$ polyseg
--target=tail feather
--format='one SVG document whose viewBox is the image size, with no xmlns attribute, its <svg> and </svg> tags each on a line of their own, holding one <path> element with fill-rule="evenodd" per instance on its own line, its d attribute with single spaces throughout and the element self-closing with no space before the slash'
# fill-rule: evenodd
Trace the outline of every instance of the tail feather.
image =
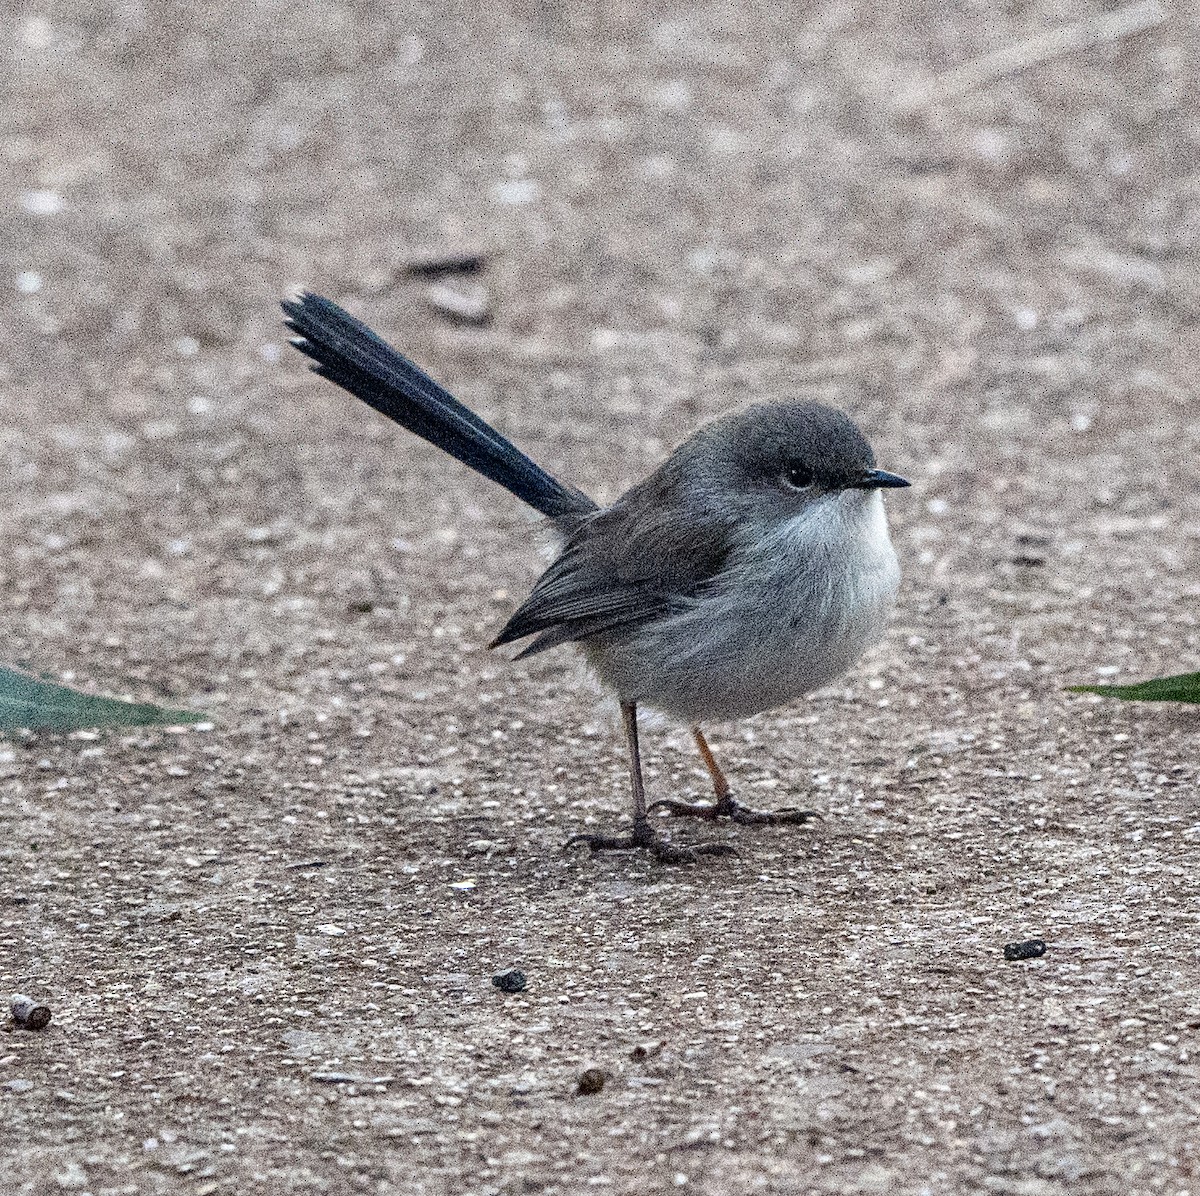
<svg viewBox="0 0 1200 1196">
<path fill-rule="evenodd" d="M 482 419 L 451 396 L 427 374 L 332 301 L 307 292 L 297 301 L 283 301 L 287 325 L 299 335 L 291 343 L 314 361 L 313 369 L 388 417 L 505 488 L 539 512 L 553 518 L 596 510 L 593 500 L 549 475 Z"/>
</svg>

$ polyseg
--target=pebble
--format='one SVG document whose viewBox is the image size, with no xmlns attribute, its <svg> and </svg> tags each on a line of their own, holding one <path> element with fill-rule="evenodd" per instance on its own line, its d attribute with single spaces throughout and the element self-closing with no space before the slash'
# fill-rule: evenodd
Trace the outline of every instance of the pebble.
<svg viewBox="0 0 1200 1196">
<path fill-rule="evenodd" d="M 606 1080 L 606 1073 L 597 1067 L 584 1070 L 579 1077 L 577 1085 L 577 1095 L 593 1095 L 599 1093 L 604 1087 Z"/>
<path fill-rule="evenodd" d="M 1023 941 L 1006 944 L 1003 949 L 1005 961 L 1018 961 L 1039 958 L 1046 953 L 1047 945 L 1044 940 L 1037 939 Z"/>
<path fill-rule="evenodd" d="M 489 321 L 491 314 L 490 300 L 487 290 L 480 284 L 438 282 L 430 286 L 427 295 L 429 303 L 441 314 L 463 323 L 481 325 Z"/>
<path fill-rule="evenodd" d="M 649 1043 L 635 1045 L 632 1049 L 630 1057 L 634 1061 L 643 1061 L 660 1053 L 666 1043 L 663 1042 L 653 1042 Z"/>
<path fill-rule="evenodd" d="M 34 1031 L 43 1029 L 50 1023 L 52 1015 L 49 1007 L 25 995 L 13 993 L 10 1002 L 10 1011 L 13 1022 L 24 1029 Z"/>
<path fill-rule="evenodd" d="M 508 993 L 517 993 L 525 990 L 527 981 L 525 974 L 517 969 L 509 969 L 492 975 L 492 984 L 503 992 Z"/>
</svg>

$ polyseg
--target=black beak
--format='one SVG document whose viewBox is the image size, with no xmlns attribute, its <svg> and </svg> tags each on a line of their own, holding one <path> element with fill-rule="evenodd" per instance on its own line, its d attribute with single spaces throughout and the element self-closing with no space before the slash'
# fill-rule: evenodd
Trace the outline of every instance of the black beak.
<svg viewBox="0 0 1200 1196">
<path fill-rule="evenodd" d="M 879 469 L 873 469 L 864 473 L 860 479 L 852 484 L 852 488 L 865 489 L 894 488 L 903 488 L 908 487 L 912 484 L 901 476 Z"/>
</svg>

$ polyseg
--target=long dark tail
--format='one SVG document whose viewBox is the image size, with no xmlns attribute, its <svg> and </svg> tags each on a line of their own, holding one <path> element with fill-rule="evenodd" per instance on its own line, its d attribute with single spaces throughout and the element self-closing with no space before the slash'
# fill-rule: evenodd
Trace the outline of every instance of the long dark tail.
<svg viewBox="0 0 1200 1196">
<path fill-rule="evenodd" d="M 552 518 L 589 512 L 597 507 L 586 495 L 559 482 L 371 330 L 328 299 L 306 292 L 298 301 L 283 301 L 287 325 L 299 335 L 291 343 L 315 362 L 313 369 L 398 423 L 505 488 L 538 511 Z"/>
</svg>

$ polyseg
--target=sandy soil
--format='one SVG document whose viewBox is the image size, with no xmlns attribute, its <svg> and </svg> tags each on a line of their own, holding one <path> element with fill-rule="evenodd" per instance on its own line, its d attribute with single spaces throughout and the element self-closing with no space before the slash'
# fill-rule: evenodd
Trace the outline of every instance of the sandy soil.
<svg viewBox="0 0 1200 1196">
<path fill-rule="evenodd" d="M 1200 1193 L 1197 717 L 1189 709 L 1122 706 L 1064 694 L 1067 683 L 1200 668 L 1198 152 L 1195 27 L 1142 3 L 1143 32 L 1116 32 L 1130 11 L 1101 5 L 663 4 L 472 6 L 67 3 L 9 11 L 0 246 L 4 659 L 116 692 L 210 711 L 211 730 L 48 737 L 0 745 L 0 985 L 47 998 L 56 1015 L 46 1032 L 0 1034 L 0 1187 L 7 1193 L 655 1193 Z M 742 855 L 686 870 L 561 852 L 568 833 L 623 818 L 626 784 L 611 721 L 562 652 L 514 666 L 483 647 L 538 572 L 527 520 L 518 505 L 310 376 L 283 339 L 277 297 L 304 283 L 362 313 L 553 470 L 610 499 L 702 420 L 751 400 L 808 394 L 840 403 L 870 432 L 882 463 L 918 483 L 889 501 L 906 579 L 891 637 L 852 677 L 795 707 L 712 735 L 743 798 L 823 809 L 815 828 L 723 830 Z M 491 324 L 452 324 L 403 266 L 427 249 L 483 251 Z M 683 731 L 645 737 L 651 794 L 702 795 L 705 781 Z M 1050 945 L 1043 959 L 1006 963 L 1003 945 L 1037 936 Z M 1099 42 L 1036 39 L 1076 21 L 1100 31 Z M 508 965 L 528 974 L 526 991 L 507 996 L 489 978 Z M 599 1093 L 577 1093 L 587 1068 L 607 1075 Z"/>
</svg>

